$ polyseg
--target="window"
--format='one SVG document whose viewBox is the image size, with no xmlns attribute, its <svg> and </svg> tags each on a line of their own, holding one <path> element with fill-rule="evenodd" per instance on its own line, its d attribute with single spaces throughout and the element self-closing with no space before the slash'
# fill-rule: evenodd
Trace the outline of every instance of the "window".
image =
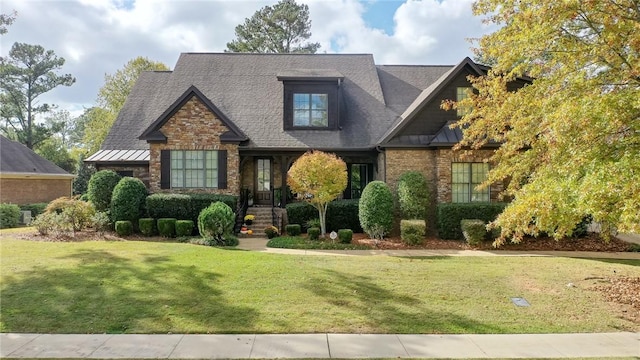
<svg viewBox="0 0 640 360">
<path fill-rule="evenodd" d="M 122 177 L 133 177 L 133 171 L 123 170 L 121 171 L 116 171 L 117 174 Z"/>
<path fill-rule="evenodd" d="M 284 120 L 284 130 L 337 130 L 339 126 L 339 96 L 340 92 L 337 83 L 330 82 L 307 83 L 287 82 L 284 83 L 284 107 L 283 112 Z"/>
<path fill-rule="evenodd" d="M 348 184 L 343 196 L 346 199 L 359 199 L 366 185 L 373 180 L 373 168 L 372 164 L 348 164 Z"/>
<path fill-rule="evenodd" d="M 296 93 L 293 94 L 293 125 L 296 127 L 328 127 L 328 94 Z"/>
<path fill-rule="evenodd" d="M 472 92 L 472 88 L 470 87 L 458 87 L 456 93 L 456 101 L 458 102 L 469 97 Z M 471 112 L 471 108 L 467 107 L 458 107 L 457 110 L 457 114 L 458 116 L 462 116 L 466 115 Z"/>
<path fill-rule="evenodd" d="M 486 180 L 489 167 L 489 165 L 485 163 L 452 163 L 452 202 L 456 203 L 471 202 L 490 202 L 490 189 L 477 190 L 476 187 Z"/>
<path fill-rule="evenodd" d="M 170 155 L 171 171 L 171 188 L 218 188 L 218 151 L 209 151 L 193 150 L 183 151 L 173 150 Z"/>
</svg>

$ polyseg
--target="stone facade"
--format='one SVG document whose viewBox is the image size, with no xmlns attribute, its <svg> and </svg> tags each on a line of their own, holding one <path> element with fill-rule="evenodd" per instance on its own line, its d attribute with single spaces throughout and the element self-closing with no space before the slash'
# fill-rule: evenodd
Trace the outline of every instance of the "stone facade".
<svg viewBox="0 0 640 360">
<path fill-rule="evenodd" d="M 487 162 L 493 153 L 493 150 L 475 150 L 470 152 L 464 151 L 454 151 L 450 149 L 437 149 L 435 154 L 437 173 L 437 199 L 438 203 L 447 202 L 451 202 L 452 198 L 451 186 L 452 176 L 452 163 L 457 162 Z M 490 198 L 492 202 L 498 201 L 498 196 L 503 189 L 503 183 L 495 183 L 490 188 Z"/>
<path fill-rule="evenodd" d="M 48 202 L 60 197 L 72 195 L 72 186 L 73 178 L 17 178 L 3 178 L 0 178 L 0 198 L 2 203 L 11 203 L 21 205 L 27 204 Z"/>
<path fill-rule="evenodd" d="M 167 137 L 166 143 L 150 143 L 149 181 L 151 192 L 200 192 L 239 195 L 240 191 L 239 153 L 237 144 L 221 144 L 219 136 L 229 130 L 195 95 L 183 105 L 161 128 L 162 133 Z M 227 189 L 160 189 L 161 167 L 160 155 L 162 150 L 227 150 Z"/>
<path fill-rule="evenodd" d="M 98 171 L 103 170 L 112 170 L 116 172 L 132 172 L 133 174 L 132 176 L 139 179 L 149 188 L 150 184 L 149 169 L 149 165 L 138 165 L 136 166 L 132 165 L 120 166 L 112 165 L 99 165 L 97 168 Z"/>
</svg>

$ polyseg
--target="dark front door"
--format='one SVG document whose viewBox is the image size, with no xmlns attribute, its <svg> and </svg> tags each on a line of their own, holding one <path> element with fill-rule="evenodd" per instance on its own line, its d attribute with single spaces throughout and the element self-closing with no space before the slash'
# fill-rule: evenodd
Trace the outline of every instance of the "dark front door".
<svg viewBox="0 0 640 360">
<path fill-rule="evenodd" d="M 272 203 L 271 195 L 272 181 L 272 164 L 271 159 L 265 158 L 256 158 L 256 169 L 255 190 L 254 203 L 258 205 L 271 205 Z"/>
</svg>

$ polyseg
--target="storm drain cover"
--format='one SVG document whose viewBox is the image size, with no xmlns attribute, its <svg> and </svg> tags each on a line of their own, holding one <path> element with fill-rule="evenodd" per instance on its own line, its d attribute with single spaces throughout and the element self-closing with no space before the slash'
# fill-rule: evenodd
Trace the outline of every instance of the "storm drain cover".
<svg viewBox="0 0 640 360">
<path fill-rule="evenodd" d="M 518 297 L 514 297 L 510 299 L 516 306 L 523 307 L 529 307 L 530 305 L 526 299 Z"/>
</svg>

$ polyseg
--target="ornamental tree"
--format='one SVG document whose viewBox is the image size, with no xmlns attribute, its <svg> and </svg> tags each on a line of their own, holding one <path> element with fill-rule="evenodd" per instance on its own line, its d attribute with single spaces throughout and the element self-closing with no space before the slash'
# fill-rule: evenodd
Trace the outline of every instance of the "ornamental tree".
<svg viewBox="0 0 640 360">
<path fill-rule="evenodd" d="M 313 150 L 306 153 L 296 160 L 288 172 L 287 182 L 293 192 L 301 199 L 308 202 L 318 210 L 321 227 L 321 235 L 326 235 L 326 214 L 328 203 L 337 198 L 345 189 L 347 185 L 347 170 L 345 162 L 336 155 Z"/>
<path fill-rule="evenodd" d="M 443 104 L 447 107 L 461 106 L 474 108 L 456 124 L 463 130 L 464 138 L 459 147 L 479 148 L 492 140 L 502 144 L 491 160 L 494 164 L 483 187 L 497 181 L 511 179 L 504 193 L 514 199 L 492 225 L 502 228 L 498 244 L 509 238 L 515 242 L 520 241 L 524 234 L 546 232 L 558 238 L 571 234 L 576 224 L 589 213 L 596 222 L 603 224 L 603 235 L 607 236 L 614 229 L 625 232 L 640 232 L 640 97 L 640 8 L 636 0 L 565 1 L 526 0 L 478 0 L 474 5 L 475 13 L 500 26 L 497 31 L 480 39 L 478 52 L 485 58 L 492 59 L 494 67 L 484 76 L 471 79 L 475 92 L 471 97 L 458 104 Z M 531 84 L 515 91 L 507 86 L 509 82 L 522 77 L 532 77 Z"/>
</svg>

